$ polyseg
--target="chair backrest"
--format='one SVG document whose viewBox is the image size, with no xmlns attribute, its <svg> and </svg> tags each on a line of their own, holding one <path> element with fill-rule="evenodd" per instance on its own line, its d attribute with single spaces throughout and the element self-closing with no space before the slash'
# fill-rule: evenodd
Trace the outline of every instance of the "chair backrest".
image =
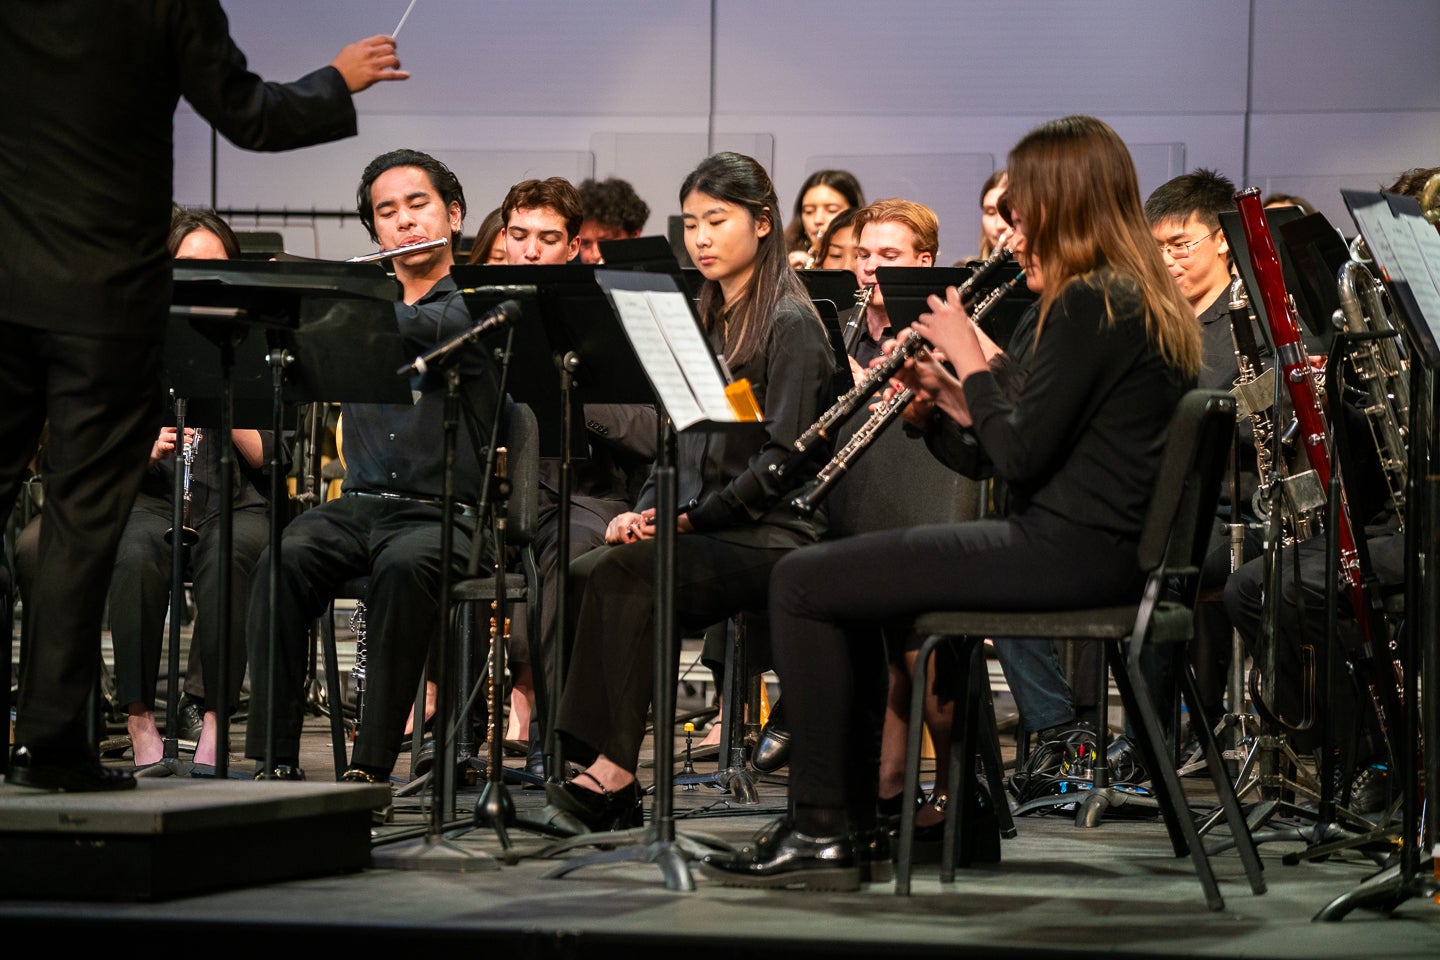
<svg viewBox="0 0 1440 960">
<path fill-rule="evenodd" d="M 508 415 L 504 443 L 507 450 L 508 468 L 511 489 L 507 509 L 507 543 L 524 547 L 533 541 L 538 524 L 539 506 L 539 478 L 540 442 L 538 420 L 533 410 L 528 404 L 512 401 L 507 404 Z"/>
<path fill-rule="evenodd" d="M 1198 591 L 1198 572 L 1209 549 L 1210 526 L 1217 507 L 1221 482 L 1230 454 L 1235 427 L 1236 405 L 1233 396 L 1225 391 L 1195 389 L 1182 396 L 1168 428 L 1161 461 L 1138 548 L 1138 561 L 1143 571 L 1195 571 L 1182 589 Z M 1181 598 L 1190 605 L 1194 595 Z"/>
</svg>

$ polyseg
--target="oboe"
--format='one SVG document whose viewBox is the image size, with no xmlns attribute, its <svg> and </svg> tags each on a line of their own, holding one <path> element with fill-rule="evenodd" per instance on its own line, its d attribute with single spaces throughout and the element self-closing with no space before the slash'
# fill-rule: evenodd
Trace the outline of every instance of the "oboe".
<svg viewBox="0 0 1440 960">
<path fill-rule="evenodd" d="M 817 483 L 805 493 L 792 500 L 791 507 L 798 514 L 805 516 L 812 515 L 834 486 L 856 460 L 869 448 L 871 444 L 903 411 L 915 394 L 911 388 L 905 388 L 896 394 L 888 401 L 883 401 L 872 408 L 871 416 L 855 433 L 832 459 L 817 473 Z"/>
<path fill-rule="evenodd" d="M 927 344 L 918 332 L 912 331 L 878 364 L 868 370 L 865 376 L 843 395 L 793 442 L 794 451 L 785 462 L 770 465 L 770 469 L 779 480 L 784 480 L 810 460 L 817 444 L 823 439 L 830 439 L 834 431 L 848 421 L 870 397 L 880 390 L 907 360 Z M 975 308 L 971 317 L 972 322 L 979 324 L 994 306 L 1024 280 L 1023 271 L 990 292 Z"/>
</svg>

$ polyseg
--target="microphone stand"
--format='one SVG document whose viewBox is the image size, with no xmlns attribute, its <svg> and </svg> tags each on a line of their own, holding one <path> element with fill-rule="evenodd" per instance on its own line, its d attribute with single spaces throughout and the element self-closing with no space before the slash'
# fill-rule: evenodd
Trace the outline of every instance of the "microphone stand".
<svg viewBox="0 0 1440 960">
<path fill-rule="evenodd" d="M 435 357 L 432 362 L 443 366 L 445 374 L 443 481 L 440 557 L 440 619 L 439 639 L 440 661 L 435 672 L 437 691 L 434 736 L 434 763 L 430 772 L 431 804 L 425 837 L 392 852 L 372 854 L 378 866 L 384 866 L 464 872 L 499 869 L 498 860 L 484 851 L 471 851 L 442 836 L 447 819 L 453 819 L 455 766 L 449 728 L 451 721 L 449 684 L 455 658 L 451 631 L 453 537 L 455 453 L 460 414 L 459 391 L 461 376 L 455 362 L 465 353 L 457 348 Z M 502 356 L 501 372 L 486 458 L 482 488 L 470 554 L 472 566 L 476 564 L 477 541 L 482 538 L 491 492 L 490 478 L 494 476 L 513 334 L 512 327 Z M 498 729 L 492 737 L 492 758 L 501 735 Z M 499 617 L 503 617 L 503 586 L 497 595 L 500 602 Z M 491 646 L 497 647 L 504 643 L 501 636 Z M 503 696 L 503 688 L 495 693 L 497 699 Z M 410 368 L 402 368 L 400 374 L 407 374 Z M 503 555 L 496 562 L 503 565 Z"/>
</svg>

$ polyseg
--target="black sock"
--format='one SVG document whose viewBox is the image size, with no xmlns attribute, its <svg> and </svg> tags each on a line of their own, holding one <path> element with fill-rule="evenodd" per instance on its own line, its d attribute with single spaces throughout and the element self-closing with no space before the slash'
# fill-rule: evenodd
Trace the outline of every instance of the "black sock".
<svg viewBox="0 0 1440 960">
<path fill-rule="evenodd" d="M 826 807 L 797 804 L 795 811 L 795 826 L 797 831 L 813 837 L 831 837 L 846 833 L 849 829 L 848 815 L 844 807 Z"/>
</svg>

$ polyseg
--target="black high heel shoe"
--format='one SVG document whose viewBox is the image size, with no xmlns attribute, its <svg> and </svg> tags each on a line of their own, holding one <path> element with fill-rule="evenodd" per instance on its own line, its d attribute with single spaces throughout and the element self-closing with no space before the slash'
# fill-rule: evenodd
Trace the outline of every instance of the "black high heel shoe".
<svg viewBox="0 0 1440 960">
<path fill-rule="evenodd" d="M 636 780 L 616 791 L 595 792 L 576 785 L 573 780 L 562 783 L 545 783 L 547 805 L 542 814 L 546 823 L 561 831 L 576 834 L 591 832 L 607 832 L 627 830 L 643 826 L 642 792 Z M 602 786 L 596 778 L 587 771 L 577 776 L 587 777 L 597 786 Z"/>
<path fill-rule="evenodd" d="M 857 859 L 853 834 L 849 833 L 826 837 L 812 837 L 796 830 L 793 823 L 787 819 L 769 828 L 751 845 L 734 854 L 709 854 L 701 860 L 702 873 L 728 886 L 758 889 L 795 889 L 842 892 L 859 890 L 862 874 Z"/>
</svg>

